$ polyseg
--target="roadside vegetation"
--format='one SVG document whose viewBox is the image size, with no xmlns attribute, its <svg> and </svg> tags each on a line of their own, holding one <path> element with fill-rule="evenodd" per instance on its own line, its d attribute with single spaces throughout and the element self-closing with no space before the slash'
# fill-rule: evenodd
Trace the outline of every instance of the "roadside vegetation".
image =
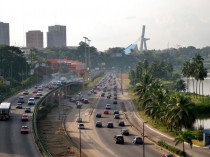
<svg viewBox="0 0 210 157">
<path fill-rule="evenodd" d="M 195 81 L 194 87 L 194 91 L 191 95 L 188 91 L 189 81 L 186 85 L 179 75 L 173 73 L 172 67 L 169 63 L 165 62 L 160 62 L 156 61 L 149 64 L 147 60 L 138 63 L 135 69 L 130 71 L 129 76 L 131 85 L 133 86 L 133 91 L 135 95 L 134 103 L 135 103 L 140 113 L 145 115 L 146 119 L 152 121 L 152 124 L 164 131 L 169 133 L 175 137 L 175 144 L 187 142 L 192 145 L 193 140 L 202 140 L 202 134 L 201 130 L 195 131 L 193 125 L 199 114 L 203 113 L 202 111 L 210 107 L 209 103 L 206 103 L 209 99 L 203 96 L 199 96 L 203 94 L 202 82 L 207 75 L 207 71 L 205 67 L 204 69 L 203 58 L 199 55 L 197 55 L 191 59 L 193 60 L 186 61 L 182 69 L 182 76 L 189 78 L 193 78 Z M 184 147 L 183 148 L 183 152 L 185 152 Z M 193 132 L 189 130 L 194 130 Z"/>
</svg>

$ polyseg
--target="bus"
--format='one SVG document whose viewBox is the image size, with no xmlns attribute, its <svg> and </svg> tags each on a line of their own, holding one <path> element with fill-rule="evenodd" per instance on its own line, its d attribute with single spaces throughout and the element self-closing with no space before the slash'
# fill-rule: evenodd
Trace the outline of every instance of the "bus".
<svg viewBox="0 0 210 157">
<path fill-rule="evenodd" d="M 10 102 L 2 102 L 0 105 L 0 120 L 8 120 L 10 118 L 10 114 L 11 104 Z"/>
</svg>

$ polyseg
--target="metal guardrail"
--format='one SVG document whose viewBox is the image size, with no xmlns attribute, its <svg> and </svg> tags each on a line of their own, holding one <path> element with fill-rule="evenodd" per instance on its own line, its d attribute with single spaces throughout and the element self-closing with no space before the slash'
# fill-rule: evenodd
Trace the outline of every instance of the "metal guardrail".
<svg viewBox="0 0 210 157">
<path fill-rule="evenodd" d="M 41 99 L 36 105 L 34 109 L 34 112 L 32 118 L 32 127 L 34 134 L 34 140 L 37 145 L 39 149 L 41 154 L 44 156 L 49 157 L 53 157 L 52 155 L 45 147 L 42 140 L 41 139 L 40 134 L 37 127 L 37 117 L 40 105 L 41 105 L 48 96 L 57 91 L 61 88 L 74 84 L 83 84 L 80 82 L 70 82 L 70 83 L 60 86 L 59 86 L 53 90 L 52 90 L 41 98 Z"/>
</svg>

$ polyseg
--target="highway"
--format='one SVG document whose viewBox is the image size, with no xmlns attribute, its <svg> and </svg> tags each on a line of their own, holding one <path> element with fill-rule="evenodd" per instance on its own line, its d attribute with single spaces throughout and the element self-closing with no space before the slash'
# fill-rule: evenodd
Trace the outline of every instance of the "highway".
<svg viewBox="0 0 210 157">
<path fill-rule="evenodd" d="M 80 114 L 82 118 L 83 122 L 85 126 L 85 129 L 81 129 L 81 148 L 82 152 L 89 156 L 96 156 L 105 157 L 109 156 L 116 157 L 124 157 L 133 156 L 131 157 L 143 156 L 143 145 L 136 145 L 131 142 L 135 135 L 141 136 L 137 130 L 131 126 L 125 118 L 123 113 L 121 109 L 121 100 L 118 100 L 118 104 L 113 104 L 113 97 L 109 99 L 100 96 L 101 89 L 99 93 L 97 90 L 97 94 L 93 94 L 88 98 L 91 100 L 90 104 L 84 104 L 80 110 Z M 76 109 L 75 104 L 71 104 L 74 108 L 70 114 L 67 118 L 66 127 L 67 127 L 67 131 L 75 143 L 79 146 L 79 129 L 77 128 L 77 124 L 76 120 L 79 115 L 79 109 Z M 165 153 L 158 147 L 147 140 L 145 142 L 145 156 L 151 157 L 154 156 L 160 156 Z M 131 134 L 128 136 L 124 136 L 125 144 L 115 144 L 113 137 L 118 134 L 121 134 L 121 128 L 127 128 Z M 124 120 L 127 125 L 123 127 L 119 127 L 118 124 L 119 119 L 114 119 L 113 110 L 120 110 L 120 120 Z M 103 113 L 104 110 L 107 103 L 111 104 L 111 110 L 108 111 L 110 112 L 108 115 L 102 114 L 102 118 L 96 118 L 95 115 L 98 112 Z M 95 128 L 95 121 L 101 121 L 104 126 L 101 128 Z M 109 121 L 114 122 L 114 128 L 107 128 L 106 126 Z M 87 93 L 81 93 L 86 97 L 87 97 Z M 92 107 L 92 112 L 91 110 Z"/>
<path fill-rule="evenodd" d="M 0 121 L 0 156 L 3 157 L 39 157 L 41 156 L 33 138 L 32 129 L 31 119 L 27 122 L 23 122 L 21 121 L 21 117 L 24 112 L 24 109 L 16 109 L 16 104 L 19 96 L 23 95 L 22 92 L 6 100 L 7 102 L 11 102 L 12 106 L 11 111 L 11 118 L 7 121 Z M 22 125 L 26 125 L 30 128 L 29 134 L 22 134 L 20 133 L 20 129 Z M 28 98 L 31 97 L 31 94 L 27 95 L 25 95 L 25 103 L 23 104 L 23 108 L 24 108 L 29 105 L 27 105 Z M 32 113 L 28 113 L 28 114 L 30 118 L 32 117 Z M 29 90 L 30 93 L 32 93 L 32 90 Z M 33 105 L 31 108 L 33 112 Z"/>
</svg>

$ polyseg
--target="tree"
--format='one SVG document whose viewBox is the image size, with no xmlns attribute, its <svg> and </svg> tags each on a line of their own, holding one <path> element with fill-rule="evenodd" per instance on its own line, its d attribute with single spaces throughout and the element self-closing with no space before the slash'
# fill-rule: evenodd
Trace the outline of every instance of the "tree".
<svg viewBox="0 0 210 157">
<path fill-rule="evenodd" d="M 178 93 L 177 93 L 169 99 L 168 106 L 168 110 L 166 114 L 167 119 L 176 127 L 176 129 L 180 130 L 184 127 L 185 128 L 192 128 L 192 127 L 194 123 L 196 118 L 196 114 L 195 107 L 194 103 L 192 103 L 189 97 L 184 94 Z"/>
<path fill-rule="evenodd" d="M 192 142 L 193 136 L 191 132 L 187 130 L 184 131 L 180 131 L 177 137 L 174 139 L 175 145 L 179 145 L 177 144 L 182 143 L 183 148 L 184 156 L 186 155 L 185 151 L 184 142 L 190 143 L 189 144 L 192 150 L 192 145 L 193 143 Z"/>
</svg>

